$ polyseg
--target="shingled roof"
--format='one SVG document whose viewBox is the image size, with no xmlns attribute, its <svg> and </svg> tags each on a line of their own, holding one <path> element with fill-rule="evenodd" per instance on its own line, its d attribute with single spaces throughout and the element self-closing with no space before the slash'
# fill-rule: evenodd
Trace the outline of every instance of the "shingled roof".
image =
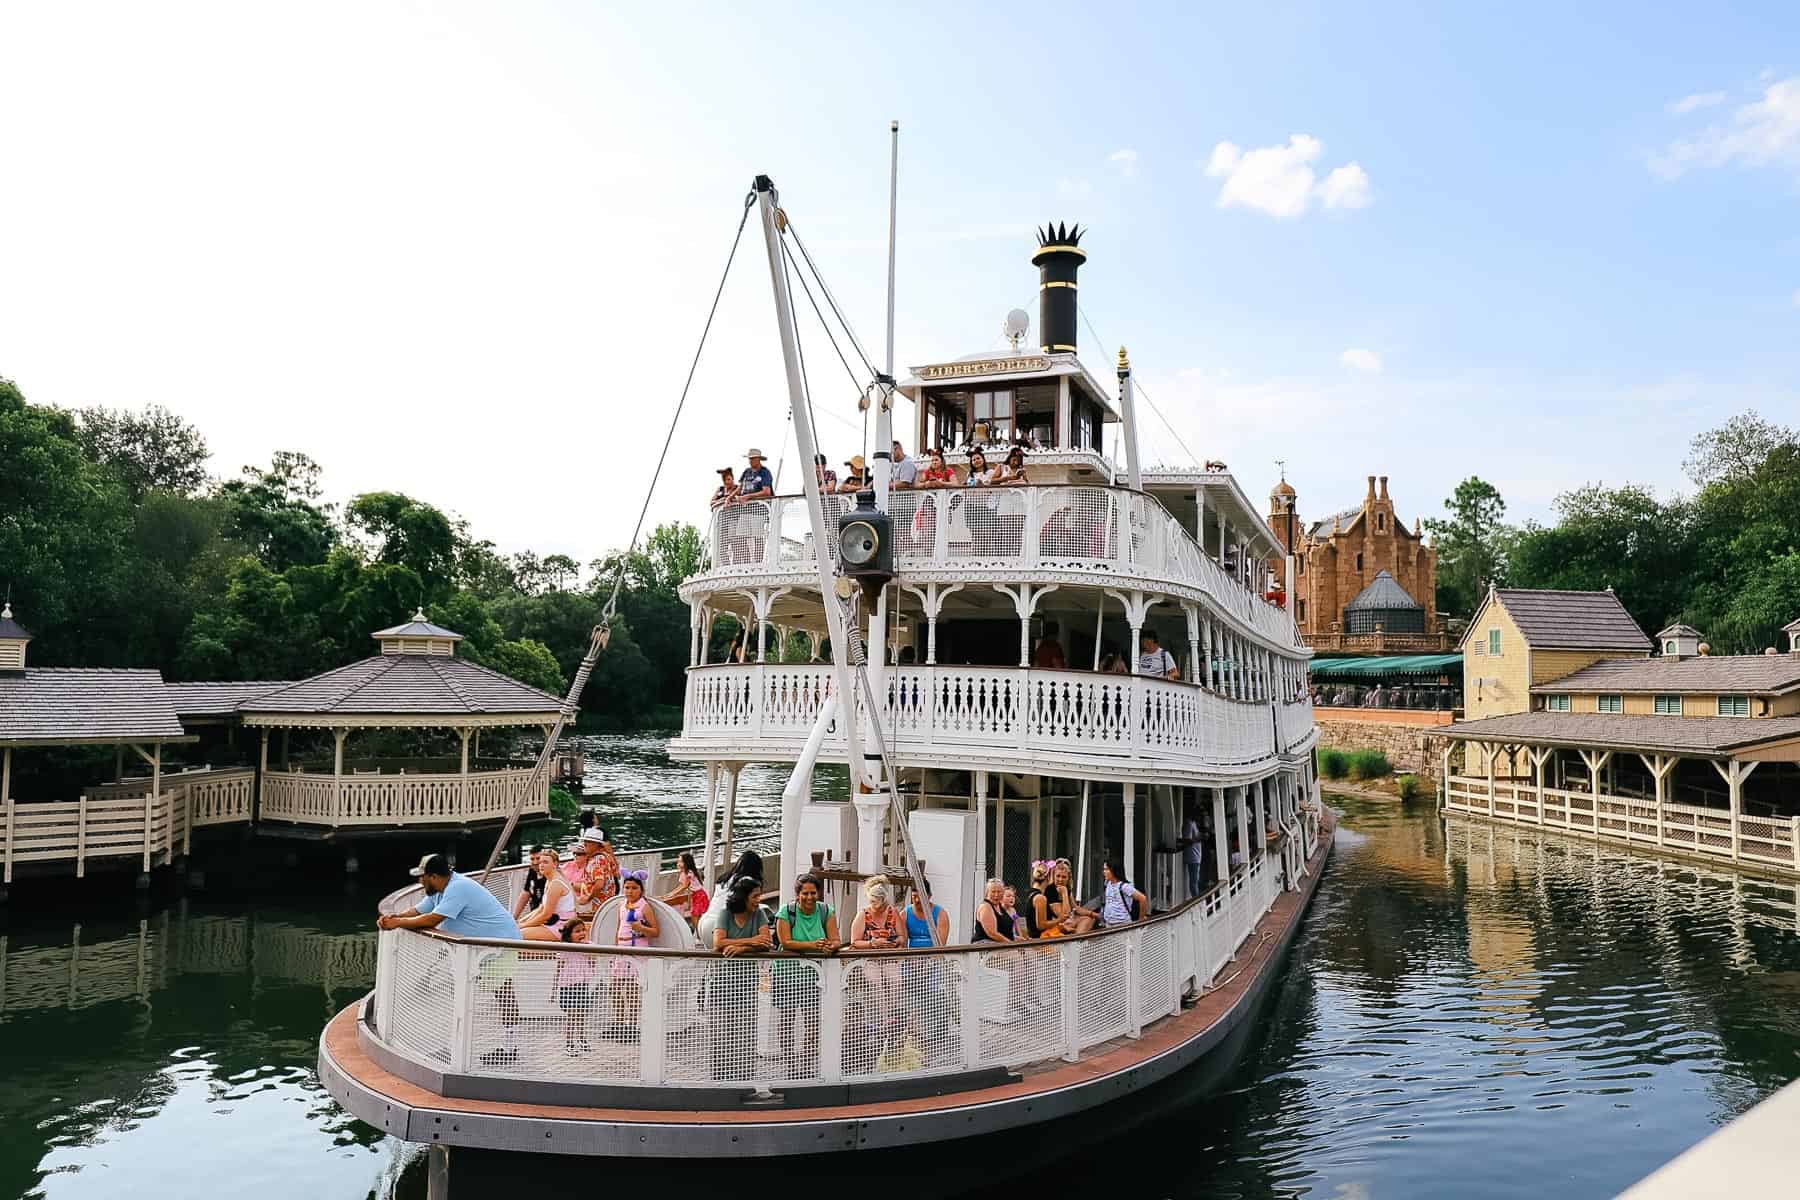
<svg viewBox="0 0 1800 1200">
<path fill-rule="evenodd" d="M 1534 693 L 1604 692 L 1609 693 L 1692 693 L 1779 694 L 1800 689 L 1800 658 L 1790 655 L 1744 655 L 1734 656 L 1602 660 L 1572 674 L 1531 688 Z"/>
<path fill-rule="evenodd" d="M 175 712 L 182 717 L 206 717 L 227 716 L 236 712 L 243 703 L 291 685 L 293 681 L 243 681 L 239 682 L 186 682 L 165 684 Z"/>
<path fill-rule="evenodd" d="M 172 741 L 186 738 L 159 671 L 152 669 L 28 668 L 20 672 L 0 674 L 0 744 L 12 745 Z"/>
<path fill-rule="evenodd" d="M 447 718 L 499 715 L 553 716 L 562 709 L 562 699 L 491 670 L 455 657 L 409 654 L 385 654 L 371 657 L 279 688 L 240 704 L 239 711 L 248 716 L 273 716 L 287 714 L 379 716 L 443 716 Z"/>
<path fill-rule="evenodd" d="M 1653 644 L 1610 590 L 1598 592 L 1501 588 L 1493 593 L 1522 633 L 1527 644 L 1534 649 L 1614 650 L 1648 652 Z M 1471 622 L 1470 633 L 1474 634 L 1477 622 Z"/>
<path fill-rule="evenodd" d="M 1800 716 L 1769 718 L 1733 717 L 1691 717 L 1662 715 L 1531 712 L 1456 723 L 1432 732 L 1454 739 L 1501 743 L 1534 743 L 1586 748 L 1683 753 L 1706 757 L 1727 757 L 1732 750 L 1800 737 Z"/>
</svg>

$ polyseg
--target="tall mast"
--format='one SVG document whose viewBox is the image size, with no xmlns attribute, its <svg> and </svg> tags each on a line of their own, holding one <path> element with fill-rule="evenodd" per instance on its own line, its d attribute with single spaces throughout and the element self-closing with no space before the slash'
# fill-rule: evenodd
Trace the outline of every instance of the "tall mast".
<svg viewBox="0 0 1800 1200">
<path fill-rule="evenodd" d="M 798 357 L 798 341 L 777 218 L 774 184 L 765 174 L 755 179 L 755 192 L 767 250 L 796 437 L 816 561 L 822 606 L 826 616 L 834 669 L 834 693 L 838 699 L 839 717 L 846 732 L 846 749 L 853 780 L 863 780 L 872 791 L 880 785 L 877 777 L 872 780 L 859 735 L 853 676 L 848 657 L 850 638 L 835 589 L 836 575 L 832 565 L 831 548 L 835 543 L 836 531 L 827 528 L 817 470 L 810 469 L 817 452 L 811 407 Z M 783 864 L 789 874 L 796 872 L 798 864 Z"/>
<path fill-rule="evenodd" d="M 887 512 L 891 477 L 892 416 L 891 408 L 895 378 L 895 322 L 898 120 L 891 121 L 890 188 L 890 212 L 889 216 L 885 375 L 876 383 L 877 421 L 876 444 L 874 450 L 874 479 L 877 507 Z"/>
</svg>

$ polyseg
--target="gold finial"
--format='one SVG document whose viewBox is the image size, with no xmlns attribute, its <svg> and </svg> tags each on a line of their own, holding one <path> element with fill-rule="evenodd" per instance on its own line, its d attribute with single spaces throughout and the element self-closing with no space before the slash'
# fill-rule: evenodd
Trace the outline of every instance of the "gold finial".
<svg viewBox="0 0 1800 1200">
<path fill-rule="evenodd" d="M 1122 374 L 1129 372 L 1130 368 L 1126 348 L 1121 345 L 1118 355 L 1118 371 Z"/>
</svg>

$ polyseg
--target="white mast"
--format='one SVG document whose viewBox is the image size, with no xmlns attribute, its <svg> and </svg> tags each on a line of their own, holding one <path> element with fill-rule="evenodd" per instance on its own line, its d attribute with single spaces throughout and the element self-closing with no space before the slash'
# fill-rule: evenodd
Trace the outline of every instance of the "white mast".
<svg viewBox="0 0 1800 1200">
<path fill-rule="evenodd" d="M 876 388 L 877 416 L 877 439 L 874 451 L 874 479 L 877 507 L 887 512 L 891 477 L 892 416 L 891 407 L 894 390 L 895 354 L 895 324 L 898 120 L 891 121 L 890 192 L 890 213 L 889 217 L 885 378 L 878 380 Z"/>
<path fill-rule="evenodd" d="M 879 788 L 879 777 L 871 777 L 859 734 L 854 682 L 848 659 L 849 634 L 835 589 L 836 579 L 831 556 L 836 530 L 827 530 L 817 471 L 801 470 L 816 559 L 822 606 L 825 612 L 834 668 L 834 695 L 839 699 L 838 715 L 845 729 L 847 755 L 853 781 L 861 781 L 872 790 Z M 796 441 L 802 463 L 810 468 L 817 452 L 811 408 L 797 354 L 797 334 L 777 219 L 774 186 L 768 176 L 757 176 L 754 186 L 768 254 L 779 329 L 793 414 Z M 788 874 L 794 874 L 799 864 L 782 864 Z"/>
</svg>

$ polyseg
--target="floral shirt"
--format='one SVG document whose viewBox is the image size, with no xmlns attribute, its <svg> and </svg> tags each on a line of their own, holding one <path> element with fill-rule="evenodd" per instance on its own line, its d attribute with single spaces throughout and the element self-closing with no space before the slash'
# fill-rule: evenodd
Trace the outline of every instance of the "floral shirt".
<svg viewBox="0 0 1800 1200">
<path fill-rule="evenodd" d="M 578 914 L 590 916 L 618 891 L 619 862 L 613 854 L 604 849 L 589 856 L 584 867 L 578 863 L 569 864 L 575 869 L 570 880 L 575 889 Z"/>
</svg>

